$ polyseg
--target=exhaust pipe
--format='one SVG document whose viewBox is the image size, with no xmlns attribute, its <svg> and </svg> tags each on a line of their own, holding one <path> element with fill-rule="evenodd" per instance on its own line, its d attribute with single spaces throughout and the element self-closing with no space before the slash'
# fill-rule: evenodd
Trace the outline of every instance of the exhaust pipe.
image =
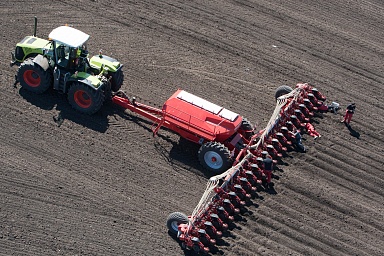
<svg viewBox="0 0 384 256">
<path fill-rule="evenodd" d="M 37 18 L 35 15 L 34 20 L 34 32 L 33 36 L 36 37 L 37 27 Z"/>
</svg>

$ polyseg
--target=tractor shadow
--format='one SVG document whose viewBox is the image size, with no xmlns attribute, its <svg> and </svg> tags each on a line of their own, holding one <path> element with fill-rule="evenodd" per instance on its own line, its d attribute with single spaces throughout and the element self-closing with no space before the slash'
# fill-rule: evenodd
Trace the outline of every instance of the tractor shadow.
<svg viewBox="0 0 384 256">
<path fill-rule="evenodd" d="M 56 110 L 57 112 L 52 116 L 53 120 L 59 128 L 67 119 L 71 121 L 98 132 L 103 133 L 107 130 L 109 126 L 108 121 L 108 116 L 113 115 L 116 111 L 107 104 L 104 105 L 102 110 L 99 111 L 93 115 L 87 115 L 76 111 L 72 108 L 68 102 L 65 94 L 62 94 L 52 89 L 50 89 L 46 92 L 42 94 L 36 94 L 28 91 L 20 87 L 19 93 L 24 99 L 33 105 L 38 107 L 44 110 Z"/>
<path fill-rule="evenodd" d="M 121 107 L 114 104 L 110 101 L 105 101 L 101 109 L 93 115 L 87 115 L 74 110 L 68 102 L 66 94 L 61 93 L 51 88 L 46 92 L 42 94 L 36 94 L 28 91 L 20 87 L 19 93 L 26 101 L 41 109 L 51 111 L 54 113 L 52 117 L 57 126 L 59 127 L 67 120 L 78 124 L 98 132 L 103 133 L 109 128 L 109 118 L 115 116 L 119 117 L 130 122 L 133 122 L 137 125 L 152 134 L 152 128 L 153 122 L 144 118 L 135 115 L 134 113 L 130 114 Z M 176 143 L 165 136 L 160 134 L 156 135 L 167 142 Z"/>
</svg>

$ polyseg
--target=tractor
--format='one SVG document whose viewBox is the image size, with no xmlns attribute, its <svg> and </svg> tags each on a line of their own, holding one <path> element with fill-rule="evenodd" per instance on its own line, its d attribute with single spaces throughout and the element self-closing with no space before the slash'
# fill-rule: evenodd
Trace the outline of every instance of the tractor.
<svg viewBox="0 0 384 256">
<path fill-rule="evenodd" d="M 53 87 L 54 90 L 67 94 L 70 105 L 76 110 L 85 114 L 94 114 L 101 108 L 105 100 L 111 99 L 112 93 L 118 91 L 123 83 L 124 77 L 122 70 L 123 65 L 115 59 L 101 54 L 101 49 L 99 54 L 89 58 L 87 47 L 88 34 L 69 26 L 61 26 L 52 30 L 48 40 L 36 37 L 37 23 L 37 19 L 35 16 L 34 36 L 27 36 L 16 45 L 15 51 L 11 53 L 12 57 L 11 66 L 15 65 L 19 66 L 16 78 L 16 82 L 20 82 L 21 87 L 36 94 L 41 94 Z"/>
</svg>

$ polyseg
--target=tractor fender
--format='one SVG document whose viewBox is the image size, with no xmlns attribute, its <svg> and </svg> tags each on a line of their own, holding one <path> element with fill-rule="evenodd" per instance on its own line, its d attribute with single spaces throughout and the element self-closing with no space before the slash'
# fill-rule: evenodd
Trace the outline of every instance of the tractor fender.
<svg viewBox="0 0 384 256">
<path fill-rule="evenodd" d="M 67 83 L 65 84 L 69 85 L 73 83 L 74 82 L 79 82 L 84 84 L 95 90 L 97 90 L 97 88 L 95 88 L 92 84 L 92 82 L 86 79 L 79 79 L 71 77 L 67 80 Z M 65 86 L 67 87 L 67 88 L 66 92 L 69 88 L 69 86 Z"/>
<path fill-rule="evenodd" d="M 96 91 L 99 90 L 93 86 L 91 82 L 86 80 L 87 79 L 77 79 L 70 77 L 65 83 L 64 90 L 63 88 L 64 93 L 68 93 L 69 90 L 72 84 L 75 84 L 73 83 L 78 82 L 84 84 L 93 89 Z"/>
<path fill-rule="evenodd" d="M 78 72 L 74 74 L 73 74 L 67 79 L 66 83 L 66 87 L 65 91 L 68 91 L 70 84 L 74 82 L 79 82 L 84 84 L 97 91 L 98 90 L 102 89 L 104 85 L 104 83 L 95 76 L 89 74 L 84 72 Z"/>
<path fill-rule="evenodd" d="M 98 77 L 85 72 L 77 72 L 73 74 L 72 75 L 68 80 L 69 81 L 77 81 L 85 84 L 96 90 L 100 89 L 101 88 L 103 84 L 101 80 Z"/>
<path fill-rule="evenodd" d="M 50 66 L 49 63 L 48 59 L 42 55 L 41 56 L 40 54 L 36 56 L 33 60 L 33 62 L 40 66 L 40 67 L 44 69 L 45 72 L 49 67 Z"/>
</svg>

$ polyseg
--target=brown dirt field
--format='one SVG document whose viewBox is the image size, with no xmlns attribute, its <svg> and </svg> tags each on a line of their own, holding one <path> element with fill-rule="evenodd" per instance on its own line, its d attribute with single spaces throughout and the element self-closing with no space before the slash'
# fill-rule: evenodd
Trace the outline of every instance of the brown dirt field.
<svg viewBox="0 0 384 256">
<path fill-rule="evenodd" d="M 123 88 L 128 94 L 147 104 L 159 106 L 179 87 L 243 115 L 261 128 L 265 126 L 274 108 L 274 90 L 281 84 L 294 85 L 299 82 L 310 82 L 326 95 L 329 101 L 338 101 L 344 108 L 351 100 L 356 102 L 357 110 L 352 122 L 353 134 L 340 122 L 344 109 L 337 115 L 327 113 L 313 124 L 323 137 L 316 141 L 306 135 L 304 143 L 310 149 L 305 154 L 291 153 L 276 183 L 276 194 L 263 193 L 264 200 L 253 200 L 258 207 L 252 206 L 217 249 L 217 255 L 384 255 L 384 107 L 382 103 L 384 87 L 384 20 L 384 2 L 379 0 L 343 1 L 275 0 L 170 1 L 68 0 L 59 1 L 16 0 L 0 2 L 0 32 L 2 36 L 0 82 L 0 255 L 184 255 L 180 245 L 168 235 L 165 222 L 169 212 L 180 211 L 190 214 L 200 199 L 208 179 L 199 165 L 195 151 L 178 146 L 178 136 L 164 130 L 154 139 L 150 131 L 152 124 L 134 114 L 107 105 L 94 116 L 84 116 L 71 109 L 65 96 L 53 91 L 38 96 L 12 85 L 18 68 L 9 66 L 10 54 L 19 40 L 33 32 L 33 16 L 38 16 L 38 36 L 45 38 L 53 28 L 67 23 L 91 35 L 89 46 L 92 55 L 100 50 L 124 63 L 125 82 Z"/>
</svg>

